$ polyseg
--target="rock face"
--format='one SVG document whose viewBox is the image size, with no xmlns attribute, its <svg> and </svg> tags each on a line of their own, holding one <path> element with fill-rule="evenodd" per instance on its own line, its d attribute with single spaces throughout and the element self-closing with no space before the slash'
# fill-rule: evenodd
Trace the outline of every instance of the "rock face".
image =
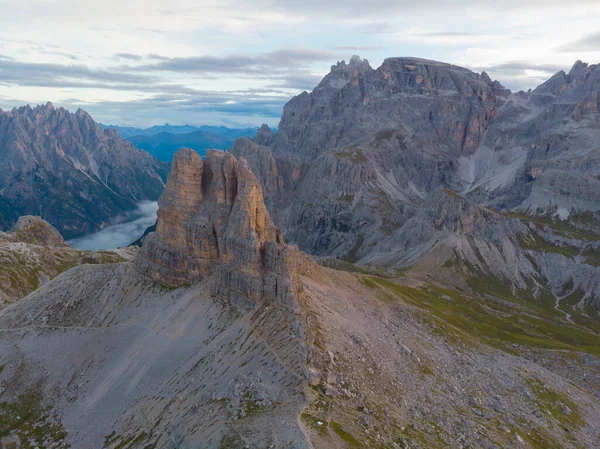
<svg viewBox="0 0 600 449">
<path fill-rule="evenodd" d="M 311 93 L 301 93 L 286 105 L 276 134 L 263 126 L 253 140 L 238 139 L 230 152 L 246 159 L 263 186 L 268 210 L 287 241 L 316 256 L 329 256 L 360 264 L 405 269 L 420 263 L 419 270 L 432 263 L 425 271 L 433 274 L 448 257 L 484 268 L 515 286 L 548 284 L 551 268 L 534 270 L 529 258 L 550 252 L 573 252 L 580 256 L 598 251 L 595 242 L 600 236 L 600 155 L 597 144 L 600 138 L 600 116 L 598 109 L 600 67 L 577 62 L 568 74 L 561 72 L 530 93 L 513 94 L 485 73 L 478 74 L 457 66 L 415 58 L 388 58 L 378 69 L 372 69 L 367 61 L 354 56 L 349 63 L 339 62 Z M 476 227 L 436 227 L 437 214 L 456 206 L 463 213 L 492 209 L 491 220 L 479 219 Z M 582 305 L 600 306 L 600 294 L 589 287 Z M 492 258 L 477 256 L 478 251 L 496 255 Z M 453 192 L 455 199 L 439 193 L 445 190 Z"/>
<path fill-rule="evenodd" d="M 289 240 L 298 244 L 300 248 L 315 254 L 344 255 L 351 249 L 356 235 L 379 233 L 381 228 L 398 228 L 414 213 L 414 205 L 432 191 L 448 185 L 451 181 L 456 160 L 476 150 L 485 132 L 505 101 L 506 92 L 489 78 L 453 65 L 413 58 L 389 58 L 376 70 L 356 56 L 349 63 L 339 62 L 313 91 L 294 98 L 285 106 L 277 134 L 263 129 L 252 143 L 240 138 L 230 151 L 246 158 L 264 186 L 267 204 L 276 222 Z"/>
<path fill-rule="evenodd" d="M 118 215 L 136 208 L 137 203 L 144 200 L 156 200 L 164 187 L 164 181 L 169 165 L 159 161 L 125 141 L 113 130 L 102 130 L 87 113 L 80 109 L 74 115 L 62 108 L 56 109 L 49 102 L 46 106 L 16 108 L 11 111 L 0 111 L 0 229 L 9 230 L 21 215 L 40 215 L 58 229 L 65 238 L 70 239 L 99 230 Z"/>
<path fill-rule="evenodd" d="M 29 243 L 35 243 L 46 246 L 55 247 L 66 245 L 66 244 L 63 238 L 57 230 L 47 222 L 39 217 L 31 216 L 23 216 L 18 219 L 13 231 L 16 232 L 19 240 Z"/>
<path fill-rule="evenodd" d="M 249 448 L 298 449 L 332 449 L 366 447 L 536 447 L 593 448 L 600 432 L 600 375 L 597 370 L 600 341 L 589 321 L 570 322 L 558 311 L 542 310 L 513 296 L 478 295 L 396 275 L 384 277 L 326 269 L 284 242 L 268 215 L 259 183 L 244 160 L 222 152 L 210 152 L 204 161 L 187 149 L 177 154 L 161 202 L 156 232 L 148 234 L 134 263 L 76 266 L 17 303 L 0 311 L 0 355 L 1 421 L 13 441 L 52 449 L 75 448 L 139 449 L 156 448 L 244 449 Z M 414 231 L 445 243 L 454 235 L 463 235 L 475 252 L 484 249 L 485 240 L 507 246 L 504 257 L 521 225 L 447 192 L 434 192 L 414 219 Z"/>
<path fill-rule="evenodd" d="M 216 273 L 223 279 L 220 288 L 229 288 L 233 297 L 240 295 L 240 301 L 259 299 L 265 295 L 276 296 L 281 286 L 274 275 L 283 271 L 287 249 L 280 233 L 271 220 L 264 203 L 261 186 L 244 160 L 237 161 L 232 154 L 210 149 L 204 162 L 194 150 L 183 149 L 176 153 L 165 191 L 159 201 L 159 211 L 156 231 L 147 237 L 136 260 L 136 267 L 141 274 L 171 287 L 198 283 Z"/>
<path fill-rule="evenodd" d="M 13 230 L 8 233 L 0 232 L 0 308 L 19 300 L 40 287 L 58 275 L 76 265 L 83 264 L 115 263 L 132 260 L 135 254 L 135 249 L 123 249 L 97 252 L 77 250 L 67 245 L 58 231 L 48 223 L 39 217 L 29 216 L 24 216 L 19 218 Z"/>
</svg>

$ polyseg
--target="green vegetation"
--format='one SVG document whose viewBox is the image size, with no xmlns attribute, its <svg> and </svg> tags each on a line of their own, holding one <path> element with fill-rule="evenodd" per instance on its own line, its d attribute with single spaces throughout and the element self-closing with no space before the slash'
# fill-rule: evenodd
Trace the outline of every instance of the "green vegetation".
<svg viewBox="0 0 600 449">
<path fill-rule="evenodd" d="M 237 419 L 241 419 L 257 414 L 262 413 L 272 408 L 271 406 L 263 406 L 260 402 L 256 397 L 255 392 L 248 390 L 246 390 L 240 401 L 240 408 L 237 413 Z"/>
<path fill-rule="evenodd" d="M 313 430 L 321 436 L 325 436 L 327 433 L 327 423 L 325 419 L 316 417 L 314 415 L 305 412 L 301 414 L 301 419 L 304 425 L 309 428 Z"/>
<path fill-rule="evenodd" d="M 32 246 L 30 251 L 22 252 L 18 250 L 11 251 L 0 249 L 0 287 L 8 297 L 15 300 L 23 297 L 40 287 L 44 279 L 52 278 L 81 263 L 105 264 L 123 262 L 124 260 L 119 254 L 108 251 L 93 253 L 89 251 L 79 251 L 68 247 L 50 248 L 38 246 Z"/>
<path fill-rule="evenodd" d="M 450 189 L 446 188 L 445 187 L 444 191 L 446 194 L 454 197 L 463 199 L 463 197 L 457 193 Z"/>
<path fill-rule="evenodd" d="M 351 434 L 343 430 L 340 424 L 332 420 L 329 424 L 329 428 L 334 431 L 336 435 L 346 443 L 349 448 L 362 448 L 363 446 L 359 441 L 354 438 Z"/>
<path fill-rule="evenodd" d="M 226 434 L 221 437 L 218 448 L 221 449 L 242 449 L 246 446 L 244 442 L 238 434 L 231 432 L 233 433 Z"/>
<path fill-rule="evenodd" d="M 338 199 L 339 201 L 348 202 L 352 202 L 354 199 L 354 195 L 349 194 L 347 195 L 341 195 Z"/>
<path fill-rule="evenodd" d="M 352 162 L 357 164 L 364 163 L 368 162 L 368 160 L 361 149 L 357 147 L 352 147 L 334 152 L 333 154 L 336 158 L 341 159 L 343 158 L 348 159 Z"/>
<path fill-rule="evenodd" d="M 479 279 L 471 283 L 473 288 L 482 293 L 482 297 L 475 297 L 459 292 L 431 285 L 425 288 L 416 288 L 399 285 L 389 280 L 371 276 L 369 280 L 395 293 L 408 302 L 425 310 L 432 316 L 449 325 L 444 331 L 448 333 L 451 340 L 468 336 L 491 346 L 513 353 L 517 352 L 520 345 L 528 347 L 586 352 L 600 357 L 600 337 L 594 332 L 596 325 L 589 319 L 590 328 L 566 322 L 563 315 L 551 307 L 549 295 L 543 294 L 536 297 L 531 294 L 516 296 L 499 280 L 494 278 Z"/>
<path fill-rule="evenodd" d="M 345 260 L 329 257 L 319 260 L 318 262 L 321 266 L 351 273 L 355 273 L 376 275 L 380 277 L 388 278 L 405 274 L 401 271 L 396 269 L 388 269 L 381 267 L 365 266 L 365 267 L 354 264 Z"/>
<path fill-rule="evenodd" d="M 582 227 L 588 224 L 592 224 L 596 222 L 590 213 L 586 213 L 571 217 L 565 221 L 557 220 L 552 217 L 544 215 L 539 215 L 531 216 L 516 212 L 506 212 L 504 215 L 527 222 L 531 222 L 539 229 L 543 229 L 547 228 L 557 234 L 567 238 L 571 238 L 581 240 L 596 241 L 600 240 L 600 235 Z"/>
<path fill-rule="evenodd" d="M 519 243 L 522 248 L 532 250 L 538 252 L 549 252 L 561 254 L 567 257 L 572 257 L 579 254 L 579 249 L 572 246 L 559 246 L 547 241 L 535 233 L 531 233 L 528 235 L 519 235 Z"/>
<path fill-rule="evenodd" d="M 540 381 L 536 379 L 527 379 L 526 382 L 535 395 L 535 401 L 539 408 L 547 412 L 557 421 L 563 426 L 563 430 L 570 432 L 570 429 L 577 428 L 586 424 L 579 411 L 579 406 L 575 403 L 565 394 L 554 390 L 546 386 Z"/>
<path fill-rule="evenodd" d="M 138 434 L 132 434 L 125 438 L 113 431 L 111 434 L 105 437 L 104 448 L 123 449 L 135 449 L 139 448 L 148 449 L 155 449 L 159 439 L 157 437 L 154 442 L 151 442 L 153 436 L 145 432 L 144 431 Z M 146 444 L 142 446 L 145 442 Z"/>
<path fill-rule="evenodd" d="M 16 402 L 0 402 L 0 439 L 12 437 L 18 439 L 22 448 L 29 449 L 37 448 L 42 449 L 50 447 L 61 449 L 66 449 L 71 446 L 63 442 L 67 435 L 63 426 L 56 417 L 50 415 L 50 408 L 42 406 L 40 396 L 34 393 L 19 395 Z"/>
<path fill-rule="evenodd" d="M 582 256 L 586 257 L 586 263 L 593 266 L 600 266 L 600 249 L 589 248 L 581 254 Z"/>
</svg>

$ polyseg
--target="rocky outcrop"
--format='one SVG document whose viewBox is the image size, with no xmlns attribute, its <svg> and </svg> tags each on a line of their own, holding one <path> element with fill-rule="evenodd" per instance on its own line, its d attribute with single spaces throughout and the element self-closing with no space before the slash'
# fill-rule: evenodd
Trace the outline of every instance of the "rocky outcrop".
<svg viewBox="0 0 600 449">
<path fill-rule="evenodd" d="M 266 297 L 285 296 L 290 274 L 287 268 L 289 248 L 283 243 L 282 235 L 272 222 L 263 200 L 261 186 L 243 158 L 237 161 L 232 154 L 210 149 L 204 161 L 194 150 L 183 149 L 176 153 L 165 191 L 160 199 L 156 231 L 146 238 L 136 260 L 136 268 L 142 274 L 158 282 L 172 287 L 195 284 L 213 275 L 220 277 L 215 293 L 228 296 L 238 307 L 252 307 L 252 302 Z"/>
<path fill-rule="evenodd" d="M 18 220 L 13 230 L 17 234 L 16 236 L 17 240 L 28 243 L 33 243 L 50 247 L 56 247 L 66 245 L 65 241 L 56 228 L 55 228 L 47 222 L 39 217 L 31 216 L 21 216 Z"/>
<path fill-rule="evenodd" d="M 121 249 L 97 252 L 77 250 L 67 245 L 58 231 L 48 223 L 39 217 L 31 216 L 24 216 L 19 218 L 13 230 L 8 233 L 0 232 L 0 308 L 17 301 L 34 291 L 58 275 L 79 264 L 93 264 L 114 263 L 132 260 L 135 255 L 135 249 Z"/>
<path fill-rule="evenodd" d="M 9 230 L 21 215 L 39 215 L 52 224 L 68 239 L 91 233 L 101 229 L 116 217 L 136 208 L 138 203 L 144 200 L 156 200 L 162 191 L 169 165 L 159 161 L 122 139 L 115 130 L 104 130 L 84 111 L 80 109 L 75 114 L 49 104 L 32 108 L 28 106 L 0 112 L 0 229 Z"/>
</svg>

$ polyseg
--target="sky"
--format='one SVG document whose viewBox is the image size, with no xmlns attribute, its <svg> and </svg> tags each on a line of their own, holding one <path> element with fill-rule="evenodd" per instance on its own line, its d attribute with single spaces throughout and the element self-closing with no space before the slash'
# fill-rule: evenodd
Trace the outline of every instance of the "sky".
<svg viewBox="0 0 600 449">
<path fill-rule="evenodd" d="M 337 61 L 348 60 L 355 53 L 368 60 L 376 69 L 386 57 L 415 56 L 451 63 L 486 72 L 512 90 L 534 88 L 559 70 L 568 71 L 576 60 L 600 63 L 600 1 L 524 0 L 430 0 L 426 2 L 399 0 L 257 0 L 251 1 L 155 0 L 19 0 L 0 0 L 0 108 L 7 109 L 28 103 L 34 105 L 49 101 L 74 111 L 81 106 L 100 123 L 144 127 L 163 124 L 220 125 L 236 127 L 257 126 L 263 123 L 276 127 L 284 104 L 293 96 L 312 89 Z"/>
</svg>

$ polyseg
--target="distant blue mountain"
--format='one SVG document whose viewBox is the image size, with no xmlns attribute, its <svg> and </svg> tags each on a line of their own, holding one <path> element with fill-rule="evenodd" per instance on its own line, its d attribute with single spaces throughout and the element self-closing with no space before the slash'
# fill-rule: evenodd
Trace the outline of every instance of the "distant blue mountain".
<svg viewBox="0 0 600 449">
<path fill-rule="evenodd" d="M 117 130 L 121 136 L 136 146 L 148 152 L 160 160 L 171 162 L 174 153 L 182 147 L 186 147 L 196 150 L 204 157 L 208 148 L 225 149 L 231 146 L 236 139 L 242 137 L 253 137 L 256 133 L 258 128 L 251 128 L 239 129 L 220 126 L 201 126 L 197 127 L 188 125 L 180 126 L 172 126 L 167 124 L 162 126 L 154 126 L 150 128 L 142 129 L 130 127 L 124 127 L 109 125 L 101 125 L 104 129 L 111 128 Z"/>
</svg>

